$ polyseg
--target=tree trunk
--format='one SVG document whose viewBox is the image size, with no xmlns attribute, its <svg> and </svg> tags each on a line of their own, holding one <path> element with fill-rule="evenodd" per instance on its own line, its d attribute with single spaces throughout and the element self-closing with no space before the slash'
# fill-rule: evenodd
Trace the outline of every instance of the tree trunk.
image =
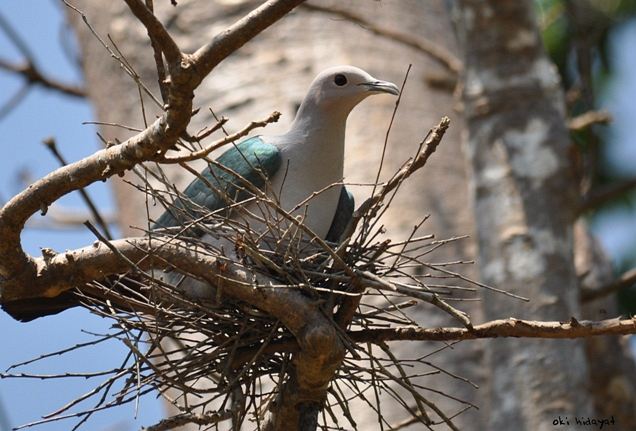
<svg viewBox="0 0 636 431">
<path fill-rule="evenodd" d="M 573 225 L 576 202 L 576 186 L 570 174 L 567 156 L 569 138 L 565 123 L 563 96 L 556 70 L 544 53 L 534 14 L 533 1 L 510 2 L 459 0 L 456 4 L 457 31 L 465 62 L 463 97 L 468 131 L 480 271 L 485 282 L 529 298 L 530 302 L 526 303 L 498 295 L 485 295 L 483 302 L 487 319 L 505 318 L 510 316 L 540 320 L 580 318 L 579 293 L 573 261 Z M 563 341 L 547 340 L 532 342 L 508 339 L 489 342 L 487 350 L 487 366 L 493 374 L 488 386 L 489 418 L 487 429 L 544 430 L 553 428 L 552 421 L 561 416 L 594 416 L 587 388 L 587 365 L 583 341 Z"/>
</svg>

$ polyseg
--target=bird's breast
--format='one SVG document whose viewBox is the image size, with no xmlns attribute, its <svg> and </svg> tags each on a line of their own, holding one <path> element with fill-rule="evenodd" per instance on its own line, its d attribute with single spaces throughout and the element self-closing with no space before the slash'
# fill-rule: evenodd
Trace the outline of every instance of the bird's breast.
<svg viewBox="0 0 636 431">
<path fill-rule="evenodd" d="M 340 192 L 340 188 L 337 184 L 342 181 L 342 167 L 335 163 L 324 165 L 316 161 L 307 161 L 303 163 L 297 158 L 283 160 L 283 165 L 271 181 L 271 192 L 277 196 L 282 208 L 296 216 L 302 216 L 305 225 L 309 227 L 314 233 L 323 238 L 327 235 L 335 214 Z"/>
</svg>

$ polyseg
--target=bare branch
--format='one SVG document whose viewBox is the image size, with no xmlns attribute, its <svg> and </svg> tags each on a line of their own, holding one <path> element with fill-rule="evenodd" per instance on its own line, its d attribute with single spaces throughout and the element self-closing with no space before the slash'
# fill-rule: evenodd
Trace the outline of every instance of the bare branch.
<svg viewBox="0 0 636 431">
<path fill-rule="evenodd" d="M 636 189 L 636 178 L 631 178 L 626 180 L 619 182 L 589 193 L 583 200 L 578 209 L 579 214 L 595 209 Z"/>
<path fill-rule="evenodd" d="M 0 275 L 8 278 L 30 266 L 28 270 L 35 274 L 34 261 L 25 254 L 20 243 L 20 234 L 27 219 L 38 211 L 45 213 L 49 205 L 64 195 L 87 186 L 96 181 L 104 180 L 116 174 L 122 174 L 139 163 L 149 159 L 156 151 L 170 147 L 177 140 L 179 128 L 166 127 L 166 116 L 158 118 L 150 127 L 120 145 L 101 150 L 86 158 L 60 168 L 34 183 L 27 189 L 12 198 L 0 211 L 0 236 L 4 239 L 0 244 L 0 255 L 4 257 L 0 265 Z M 176 113 L 171 116 L 174 121 L 185 125 L 188 121 L 189 104 L 185 115 Z M 8 294 L 3 286 L 2 297 Z"/>
<path fill-rule="evenodd" d="M 197 70 L 194 77 L 201 80 L 217 65 L 228 56 L 285 15 L 306 0 L 269 0 L 221 33 L 215 36 L 211 42 L 200 48 L 191 56 L 192 66 Z"/>
<path fill-rule="evenodd" d="M 551 339 L 580 338 L 601 335 L 623 335 L 636 333 L 636 319 L 611 319 L 600 321 L 578 321 L 573 318 L 568 323 L 532 321 L 511 318 L 503 320 L 497 320 L 474 326 L 472 329 L 462 328 L 429 328 L 411 327 L 368 329 L 348 332 L 349 337 L 356 342 L 364 342 L 379 343 L 389 341 L 407 340 L 454 341 L 487 338 L 510 337 Z"/>
<path fill-rule="evenodd" d="M 4 118 L 7 115 L 17 106 L 23 101 L 28 94 L 30 88 L 28 84 L 24 84 L 6 101 L 5 101 L 4 105 L 0 107 L 0 120 Z"/>
<path fill-rule="evenodd" d="M 581 299 L 584 302 L 592 301 L 606 296 L 628 287 L 636 283 L 636 268 L 632 268 L 622 274 L 619 278 L 608 284 L 597 289 L 591 289 L 587 288 L 582 290 Z"/>
<path fill-rule="evenodd" d="M 80 86 L 64 83 L 53 78 L 48 77 L 35 66 L 35 64 L 27 62 L 28 63 L 20 65 L 11 63 L 5 60 L 0 59 L 0 69 L 2 69 L 19 75 L 25 79 L 28 84 L 37 84 L 49 89 L 55 90 L 69 96 L 83 98 L 87 96 L 85 90 Z"/>
<path fill-rule="evenodd" d="M 79 189 L 78 191 L 93 217 L 104 233 L 104 234 L 110 241 L 114 238 L 111 233 L 107 223 L 104 219 L 89 195 L 87 191 L 83 189 Z M 67 165 L 68 163 L 57 147 L 55 140 L 52 138 L 48 138 L 43 141 L 43 143 L 51 152 L 55 158 L 59 161 L 62 166 Z"/>
<path fill-rule="evenodd" d="M 203 158 L 209 155 L 213 151 L 221 147 L 237 140 L 249 134 L 254 128 L 264 127 L 268 124 L 275 122 L 277 122 L 280 117 L 280 112 L 274 111 L 269 117 L 263 120 L 252 122 L 239 131 L 229 135 L 212 143 L 204 148 L 200 150 L 192 152 L 184 156 L 166 157 L 158 157 L 156 161 L 163 164 L 170 164 L 187 162 Z"/>
<path fill-rule="evenodd" d="M 568 127 L 570 131 L 578 131 L 583 130 L 595 124 L 603 124 L 605 125 L 611 123 L 613 119 L 610 113 L 606 111 L 589 111 L 568 120 Z"/>
<path fill-rule="evenodd" d="M 354 230 L 361 216 L 367 212 L 369 208 L 373 207 L 383 200 L 389 193 L 395 189 L 416 171 L 424 166 L 430 157 L 436 150 L 450 124 L 450 119 L 444 116 L 440 121 L 438 125 L 431 130 L 426 140 L 421 143 L 420 149 L 414 158 L 408 161 L 382 188 L 378 194 L 374 195 L 362 203 L 362 205 L 357 209 L 352 223 Z"/>
<path fill-rule="evenodd" d="M 162 431 L 171 430 L 188 424 L 205 425 L 211 425 L 232 418 L 232 411 L 227 411 L 223 412 L 218 412 L 202 414 L 189 413 L 185 413 L 170 417 L 162 420 L 156 424 L 147 427 L 143 427 L 141 431 Z"/>
<path fill-rule="evenodd" d="M 422 142 L 418 151 L 414 159 L 409 160 L 381 189 L 378 193 L 373 195 L 369 198 L 355 211 L 351 222 L 343 237 L 346 238 L 340 246 L 337 253 L 345 249 L 351 236 L 355 231 L 358 224 L 363 217 L 374 217 L 372 209 L 378 205 L 391 191 L 395 189 L 414 172 L 424 166 L 427 161 L 437 148 L 450 124 L 450 119 L 444 116 L 440 121 L 438 125 L 431 129 L 426 139 Z M 342 329 L 348 326 L 360 301 L 360 298 L 346 298 L 340 307 L 334 319 Z"/>
<path fill-rule="evenodd" d="M 139 0 L 124 0 L 133 13 L 146 28 L 152 41 L 158 45 L 166 59 L 170 70 L 179 68 L 182 58 L 182 53 L 175 42 L 161 23 L 152 12 Z"/>
<path fill-rule="evenodd" d="M 205 248 L 180 240 L 155 234 L 152 238 L 146 237 L 135 237 L 116 240 L 104 245 L 98 242 L 90 246 L 76 250 L 59 253 L 48 251 L 44 257 L 33 259 L 38 274 L 29 278 L 28 274 L 15 279 L 6 281 L 2 299 L 8 301 L 39 297 L 52 297 L 79 285 L 104 278 L 110 275 L 126 273 L 132 270 L 167 269 L 177 268 L 181 271 L 206 281 L 211 285 L 220 287 L 224 294 L 245 301 L 274 315 L 281 315 L 284 323 L 293 333 L 298 331 L 305 326 L 312 308 L 298 291 L 272 286 L 264 277 L 257 277 L 260 283 L 255 283 L 252 279 L 252 275 L 246 268 L 211 255 Z M 262 285 L 264 289 L 255 289 Z M 135 263 L 133 269 L 130 262 Z"/>
<path fill-rule="evenodd" d="M 53 203 L 49 208 L 46 219 L 41 220 L 33 218 L 29 220 L 25 226 L 30 229 L 52 230 L 53 231 L 66 230 L 85 229 L 84 223 L 89 220 L 99 225 L 100 223 L 92 212 L 80 208 L 72 207 L 66 207 L 57 203 Z M 115 213 L 100 214 L 101 218 L 106 225 L 115 225 L 118 221 Z"/>
<path fill-rule="evenodd" d="M 26 43 L 1 13 L 0 16 L 0 28 L 22 54 L 27 62 L 23 65 L 19 65 L 0 59 L 0 68 L 20 75 L 26 80 L 28 84 L 39 84 L 47 88 L 57 90 L 65 94 L 76 97 L 85 97 L 85 91 L 78 86 L 63 83 L 54 79 L 48 77 L 43 74 L 36 65 L 35 57 Z"/>
<path fill-rule="evenodd" d="M 304 3 L 303 8 L 310 11 L 324 13 L 337 16 L 358 25 L 379 36 L 392 40 L 410 47 L 430 57 L 454 75 L 458 75 L 462 68 L 462 64 L 460 60 L 448 51 L 437 45 L 425 39 L 419 38 L 375 25 L 362 17 L 352 12 L 347 10 L 324 6 L 311 3 Z"/>
<path fill-rule="evenodd" d="M 151 37 L 150 40 L 156 67 L 158 75 L 158 83 L 160 90 L 161 97 L 163 102 L 166 103 L 168 99 L 167 76 L 163 59 L 162 49 L 159 43 L 155 39 Z M 148 8 L 150 12 L 154 14 L 154 7 L 153 0 L 145 0 L 145 3 Z"/>
<path fill-rule="evenodd" d="M 21 37 L 16 30 L 12 27 L 10 23 L 4 16 L 5 15 L 0 14 L 0 28 L 27 60 L 31 63 L 35 63 L 35 58 L 33 54 L 25 41 Z"/>
</svg>

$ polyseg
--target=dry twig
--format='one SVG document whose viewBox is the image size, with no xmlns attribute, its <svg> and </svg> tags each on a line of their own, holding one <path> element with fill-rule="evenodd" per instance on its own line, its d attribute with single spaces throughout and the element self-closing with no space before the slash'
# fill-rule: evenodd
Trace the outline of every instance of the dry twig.
<svg viewBox="0 0 636 431">
<path fill-rule="evenodd" d="M 310 11 L 323 13 L 336 16 L 358 25 L 379 36 L 392 40 L 410 47 L 428 56 L 442 66 L 454 76 L 458 75 L 462 68 L 462 62 L 448 51 L 437 45 L 425 39 L 419 38 L 375 25 L 362 17 L 350 11 L 338 8 L 324 6 L 311 3 L 304 3 L 302 7 L 306 10 Z"/>
</svg>

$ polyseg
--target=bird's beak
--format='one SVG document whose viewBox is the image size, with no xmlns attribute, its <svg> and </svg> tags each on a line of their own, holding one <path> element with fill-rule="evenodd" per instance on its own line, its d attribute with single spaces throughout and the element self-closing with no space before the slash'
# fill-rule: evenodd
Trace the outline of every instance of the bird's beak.
<svg viewBox="0 0 636 431">
<path fill-rule="evenodd" d="M 387 93 L 394 95 L 398 95 L 399 91 L 398 87 L 394 84 L 387 81 L 376 80 L 359 84 L 365 87 L 368 91 L 372 92 L 376 92 Z"/>
</svg>

